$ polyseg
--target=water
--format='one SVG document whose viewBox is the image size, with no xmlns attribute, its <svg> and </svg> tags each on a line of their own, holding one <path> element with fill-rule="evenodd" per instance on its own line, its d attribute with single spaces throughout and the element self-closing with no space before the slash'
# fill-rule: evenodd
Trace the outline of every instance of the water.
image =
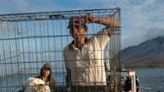
<svg viewBox="0 0 164 92">
<path fill-rule="evenodd" d="M 144 68 L 142 69 L 135 69 L 137 73 L 138 79 L 139 77 L 140 88 L 140 92 L 164 92 L 164 68 Z M 14 92 L 18 87 L 22 86 L 26 79 L 31 76 L 36 76 L 36 74 L 32 74 L 34 75 L 15 75 L 4 77 L 0 77 L 0 92 Z M 57 81 L 57 85 L 65 85 L 64 78 L 64 77 L 63 73 L 56 73 L 54 74 Z"/>
<path fill-rule="evenodd" d="M 140 84 L 141 92 L 164 92 L 164 68 L 146 68 L 141 69 L 136 69 L 137 75 L 138 75 Z"/>
</svg>

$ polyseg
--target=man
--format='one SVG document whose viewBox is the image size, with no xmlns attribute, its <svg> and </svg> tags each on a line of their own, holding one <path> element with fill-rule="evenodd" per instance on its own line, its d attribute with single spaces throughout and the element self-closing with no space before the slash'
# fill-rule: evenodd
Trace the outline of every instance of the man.
<svg viewBox="0 0 164 92">
<path fill-rule="evenodd" d="M 69 24 L 68 27 L 70 31 L 69 31 L 72 37 L 73 37 L 73 41 L 70 44 L 64 48 L 64 58 L 66 69 L 71 71 L 71 77 L 72 85 L 79 86 L 83 86 L 102 85 L 106 85 L 106 79 L 104 62 L 103 57 L 104 59 L 104 53 L 103 51 L 107 44 L 111 35 L 111 30 L 109 30 L 109 27 L 119 27 L 119 23 L 116 21 L 114 21 L 110 18 L 102 17 L 104 18 L 99 18 L 89 14 L 87 16 L 79 17 L 74 17 L 70 18 Z M 90 38 L 88 38 L 86 37 L 87 27 L 86 23 L 95 23 L 104 25 L 106 27 L 102 29 L 102 30 L 95 34 Z"/>
</svg>

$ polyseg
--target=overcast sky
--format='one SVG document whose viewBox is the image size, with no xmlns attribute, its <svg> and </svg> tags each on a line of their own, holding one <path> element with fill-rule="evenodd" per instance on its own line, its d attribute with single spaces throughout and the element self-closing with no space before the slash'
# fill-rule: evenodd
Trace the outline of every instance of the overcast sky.
<svg viewBox="0 0 164 92">
<path fill-rule="evenodd" d="M 69 10 L 86 9 L 94 9 L 111 8 L 120 7 L 121 9 L 121 17 L 122 25 L 121 23 L 122 29 L 122 48 L 133 45 L 137 45 L 142 42 L 148 39 L 151 39 L 157 36 L 164 36 L 164 25 L 163 27 L 164 21 L 164 0 L 0 0 L 1 1 L 0 6 L 0 14 L 13 13 L 19 13 L 32 12 L 51 11 Z"/>
</svg>

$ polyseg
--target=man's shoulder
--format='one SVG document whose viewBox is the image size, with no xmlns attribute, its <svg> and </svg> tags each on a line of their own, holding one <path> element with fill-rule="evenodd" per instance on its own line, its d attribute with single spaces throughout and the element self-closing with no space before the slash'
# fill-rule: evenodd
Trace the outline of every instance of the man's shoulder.
<svg viewBox="0 0 164 92">
<path fill-rule="evenodd" d="M 64 47 L 64 51 L 68 49 L 68 45 Z"/>
<path fill-rule="evenodd" d="M 69 44 L 64 47 L 64 51 L 68 51 L 70 49 L 70 45 L 72 44 Z"/>
</svg>

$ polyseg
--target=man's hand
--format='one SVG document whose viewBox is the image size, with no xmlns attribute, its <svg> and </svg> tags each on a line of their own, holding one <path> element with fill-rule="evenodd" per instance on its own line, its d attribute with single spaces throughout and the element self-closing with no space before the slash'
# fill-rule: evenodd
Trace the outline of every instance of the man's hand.
<svg viewBox="0 0 164 92">
<path fill-rule="evenodd" d="M 113 19 L 109 17 L 97 17 L 93 15 L 92 16 L 89 12 L 87 15 L 86 13 L 85 19 L 85 23 L 94 23 L 101 24 L 106 26 L 110 26 L 119 28 L 120 26 L 120 25 L 119 21 Z"/>
<path fill-rule="evenodd" d="M 93 23 L 95 20 L 95 16 L 90 14 L 89 12 L 88 14 L 86 14 L 85 18 L 85 22 L 88 23 Z"/>
</svg>

